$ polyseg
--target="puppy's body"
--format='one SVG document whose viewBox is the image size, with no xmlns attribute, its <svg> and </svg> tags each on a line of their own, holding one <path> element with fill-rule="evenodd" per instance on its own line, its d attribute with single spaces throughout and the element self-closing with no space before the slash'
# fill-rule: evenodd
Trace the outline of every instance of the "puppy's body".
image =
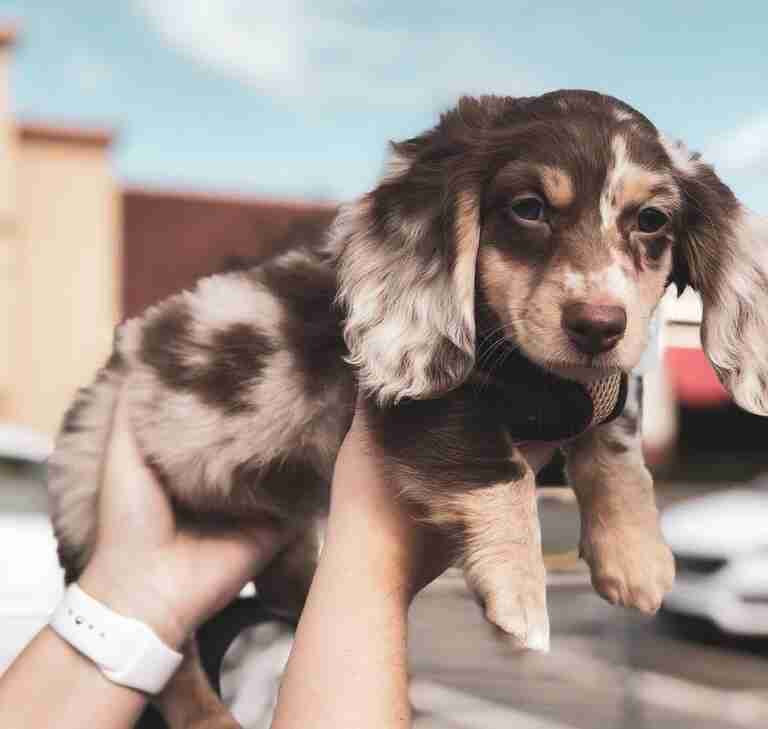
<svg viewBox="0 0 768 729">
<path fill-rule="evenodd" d="M 422 517 L 459 534 L 458 560 L 491 621 L 530 648 L 548 643 L 544 574 L 535 496 L 535 473 L 554 444 L 521 449 L 509 424 L 516 402 L 500 409 L 498 391 L 483 384 L 481 374 L 504 380 L 504 362 L 515 351 L 547 373 L 582 383 L 634 369 L 648 340 L 648 324 L 668 283 L 696 286 L 704 296 L 704 344 L 721 377 L 745 407 L 765 412 L 768 351 L 754 340 L 766 318 L 759 287 L 740 292 L 745 282 L 765 281 L 767 263 L 758 248 L 766 229 L 754 225 L 725 185 L 695 156 L 665 140 L 645 117 L 616 99 L 589 92 L 559 92 L 532 99 L 465 99 L 432 130 L 395 146 L 393 160 L 379 187 L 340 211 L 327 243 L 308 241 L 257 268 L 203 279 L 195 290 L 169 299 L 119 328 L 113 356 L 92 387 L 80 393 L 64 423 L 51 466 L 53 516 L 63 563 L 73 579 L 87 562 L 94 535 L 99 464 L 117 388 L 125 388 L 140 445 L 183 517 L 206 521 L 264 519 L 283 525 L 287 548 L 257 581 L 263 596 L 281 609 L 299 610 L 316 555 L 312 522 L 324 510 L 333 463 L 360 392 L 396 489 L 417 504 Z M 572 436 L 564 445 L 570 478 L 582 509 L 582 548 L 598 591 L 612 601 L 654 612 L 673 577 L 672 558 L 660 535 L 650 476 L 642 463 L 637 388 L 633 383 L 622 417 Z"/>
<path fill-rule="evenodd" d="M 346 353 L 338 311 L 332 303 L 336 294 L 335 273 L 327 256 L 308 246 L 293 250 L 250 270 L 218 275 L 201 281 L 193 291 L 176 295 L 119 328 L 113 355 L 92 386 L 81 391 L 65 419 L 51 463 L 50 492 L 63 563 L 76 574 L 87 562 L 94 524 L 98 466 L 117 389 L 124 385 L 140 445 L 184 517 L 200 520 L 236 521 L 267 518 L 281 521 L 297 531 L 324 511 L 335 455 L 351 420 L 356 392 L 353 370 L 343 360 Z"/>
</svg>

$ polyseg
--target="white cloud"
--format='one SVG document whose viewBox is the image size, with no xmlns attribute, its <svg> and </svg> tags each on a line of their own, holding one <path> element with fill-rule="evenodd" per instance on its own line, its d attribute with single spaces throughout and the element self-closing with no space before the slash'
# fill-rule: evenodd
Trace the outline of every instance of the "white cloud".
<svg viewBox="0 0 768 729">
<path fill-rule="evenodd" d="M 705 151 L 704 158 L 715 164 L 717 168 L 728 172 L 751 173 L 768 173 L 768 112 L 752 118 L 735 128 L 715 139 Z"/>
<path fill-rule="evenodd" d="M 518 94 L 531 90 L 527 72 L 512 64 L 513 52 L 496 47 L 490 35 L 437 21 L 421 28 L 391 21 L 387 23 L 372 17 L 367 3 L 336 0 L 216 0 L 133 0 L 166 42 L 191 59 L 237 78 L 264 93 L 290 101 L 315 105 L 345 103 L 386 106 L 431 106 L 451 101 L 460 93 L 488 92 Z"/>
</svg>

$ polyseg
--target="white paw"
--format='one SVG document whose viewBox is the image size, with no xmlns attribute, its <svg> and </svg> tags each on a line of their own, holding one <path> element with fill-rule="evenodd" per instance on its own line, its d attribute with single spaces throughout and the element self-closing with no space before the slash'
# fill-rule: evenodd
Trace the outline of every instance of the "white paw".
<svg viewBox="0 0 768 729">
<path fill-rule="evenodd" d="M 485 615 L 488 620 L 508 636 L 510 643 L 515 649 L 548 652 L 550 645 L 550 628 L 546 602 L 546 575 L 543 571 L 534 573 L 510 570 L 494 579 L 487 578 L 472 586 L 485 609 Z"/>
</svg>

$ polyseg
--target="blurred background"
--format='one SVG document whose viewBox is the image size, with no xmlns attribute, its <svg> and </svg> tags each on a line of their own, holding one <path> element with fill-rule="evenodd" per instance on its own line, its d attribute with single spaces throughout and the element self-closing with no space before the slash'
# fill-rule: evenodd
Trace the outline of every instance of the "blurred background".
<svg viewBox="0 0 768 729">
<path fill-rule="evenodd" d="M 0 2 L 0 671 L 44 621 L 62 589 L 45 505 L 45 460 L 65 407 L 108 356 L 115 323 L 208 274 L 268 256 L 301 230 L 313 235 L 327 227 L 339 202 L 369 190 L 382 168 L 387 140 L 417 135 L 462 93 L 535 94 L 558 88 L 590 88 L 617 96 L 644 112 L 659 128 L 700 150 L 748 206 L 768 214 L 768 9 L 760 2 L 591 4 L 509 2 L 359 1 L 125 0 L 120 2 L 23 0 Z M 591 591 L 584 567 L 577 557 L 578 515 L 557 463 L 544 473 L 541 507 L 550 580 L 553 645 L 550 656 L 514 656 L 484 623 L 457 575 L 450 573 L 421 596 L 413 611 L 413 698 L 420 727 L 764 727 L 768 718 L 768 482 L 767 421 L 734 407 L 707 364 L 699 343 L 700 302 L 691 292 L 664 300 L 659 351 L 645 377 L 645 454 L 657 477 L 666 533 L 678 559 L 679 580 L 661 616 L 649 620 L 605 605 Z M 245 635 L 227 656 L 225 690 L 248 728 L 265 725 L 290 636 L 274 626 Z"/>
</svg>

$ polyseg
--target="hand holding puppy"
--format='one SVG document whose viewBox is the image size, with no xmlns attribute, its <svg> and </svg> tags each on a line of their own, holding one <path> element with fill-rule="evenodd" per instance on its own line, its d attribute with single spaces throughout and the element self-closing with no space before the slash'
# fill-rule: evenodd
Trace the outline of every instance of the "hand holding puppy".
<svg viewBox="0 0 768 729">
<path fill-rule="evenodd" d="M 244 586 L 275 554 L 280 544 L 268 522 L 227 529 L 181 527 L 168 495 L 140 452 L 131 428 L 127 404 L 121 393 L 118 397 L 102 471 L 102 486 L 99 497 L 97 531 L 93 557 L 78 582 L 90 594 L 120 613 L 147 622 L 169 646 L 179 647 L 199 624 L 233 600 Z"/>
</svg>

